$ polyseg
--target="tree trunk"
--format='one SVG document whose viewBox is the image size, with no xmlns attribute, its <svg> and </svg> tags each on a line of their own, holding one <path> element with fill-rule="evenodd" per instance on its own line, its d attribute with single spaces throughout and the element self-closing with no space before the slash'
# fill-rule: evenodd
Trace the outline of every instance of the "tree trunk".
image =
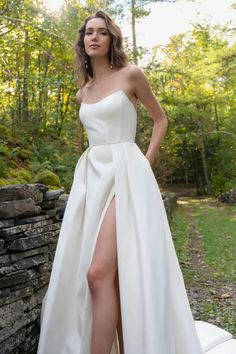
<svg viewBox="0 0 236 354">
<path fill-rule="evenodd" d="M 29 116 L 28 97 L 28 89 L 29 83 L 28 85 L 29 77 L 29 67 L 30 61 L 29 42 L 29 33 L 27 29 L 26 29 L 24 33 L 25 37 L 24 38 L 24 67 L 23 88 L 22 107 L 22 122 L 24 127 L 27 127 L 29 122 Z"/>
<path fill-rule="evenodd" d="M 215 117 L 216 123 L 217 139 L 217 145 L 221 144 L 220 143 L 220 139 L 219 126 L 219 121 L 218 110 L 216 102 L 214 100 L 214 107 Z"/>
<path fill-rule="evenodd" d="M 19 58 L 18 54 L 16 55 L 17 67 L 17 73 L 16 90 L 16 100 L 17 104 L 16 115 L 16 119 L 17 127 L 20 127 L 22 122 L 22 110 L 21 93 L 21 75 L 20 71 Z"/>
<path fill-rule="evenodd" d="M 64 104 L 63 103 L 61 107 L 60 118 L 60 123 L 58 127 L 57 128 L 58 133 L 58 137 L 60 137 L 62 131 L 65 118 L 68 111 L 68 109 L 70 98 L 70 93 L 69 91 L 65 105 L 65 108 L 63 112 L 63 108 Z"/>
<path fill-rule="evenodd" d="M 200 148 L 202 161 L 204 177 L 205 179 L 206 188 L 206 192 L 207 194 L 211 194 L 212 192 L 211 186 L 209 178 L 207 163 L 206 159 L 205 144 L 204 139 L 202 135 L 200 135 Z"/>
<path fill-rule="evenodd" d="M 132 23 L 132 32 L 133 50 L 133 61 L 136 66 L 138 63 L 137 56 L 137 52 L 136 35 L 136 29 L 135 6 L 136 5 L 135 2 L 137 1 L 133 0 L 131 1 L 131 5 Z"/>
</svg>

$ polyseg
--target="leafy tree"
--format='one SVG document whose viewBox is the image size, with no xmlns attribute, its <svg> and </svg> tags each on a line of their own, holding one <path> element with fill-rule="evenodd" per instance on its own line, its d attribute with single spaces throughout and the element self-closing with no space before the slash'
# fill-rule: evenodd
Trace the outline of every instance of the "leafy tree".
<svg viewBox="0 0 236 354">
<path fill-rule="evenodd" d="M 153 53 L 153 58 L 147 69 L 152 84 L 167 110 L 170 123 L 168 138 L 165 143 L 170 151 L 172 164 L 176 157 L 176 178 L 179 173 L 181 182 L 195 182 L 199 193 L 212 194 L 214 176 L 223 175 L 221 189 L 229 181 L 234 179 L 235 173 L 235 167 L 232 157 L 235 150 L 235 129 L 228 131 L 228 121 L 231 127 L 235 127 L 235 116 L 227 113 L 235 109 L 235 100 L 233 96 L 235 76 L 230 69 L 230 76 L 226 64 L 230 54 L 232 62 L 232 53 L 235 53 L 235 45 L 230 45 L 225 38 L 225 30 L 215 29 L 215 34 L 212 28 L 196 25 L 191 33 L 172 37 L 168 45 L 162 48 L 156 47 Z M 231 175 L 222 173 L 222 152 L 223 150 L 227 161 L 227 166 L 231 166 Z M 156 63 L 156 57 L 161 51 L 166 55 L 163 62 Z M 158 75 L 153 74 L 158 71 Z"/>
</svg>

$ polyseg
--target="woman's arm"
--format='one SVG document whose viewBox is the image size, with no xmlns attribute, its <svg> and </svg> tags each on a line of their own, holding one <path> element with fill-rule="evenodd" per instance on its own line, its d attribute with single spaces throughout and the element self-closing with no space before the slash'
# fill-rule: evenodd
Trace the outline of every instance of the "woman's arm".
<svg viewBox="0 0 236 354">
<path fill-rule="evenodd" d="M 166 116 L 160 104 L 155 96 L 152 91 L 149 83 L 142 69 L 141 69 L 134 65 L 132 65 L 130 70 L 129 77 L 131 83 L 135 94 L 140 101 L 147 109 L 154 123 L 153 126 L 152 134 L 146 156 L 151 165 L 154 161 L 157 153 L 160 147 L 161 143 L 165 136 L 167 131 L 168 121 Z"/>
</svg>

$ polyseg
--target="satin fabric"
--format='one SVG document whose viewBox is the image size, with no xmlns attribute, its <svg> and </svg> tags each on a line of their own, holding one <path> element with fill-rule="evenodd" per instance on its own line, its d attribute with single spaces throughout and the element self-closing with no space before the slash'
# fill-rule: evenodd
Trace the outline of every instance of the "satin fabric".
<svg viewBox="0 0 236 354">
<path fill-rule="evenodd" d="M 125 354 L 201 354 L 202 350 L 187 296 L 184 282 L 172 239 L 164 206 L 158 185 L 149 162 L 135 142 L 137 119 L 135 107 L 123 90 L 117 90 L 94 104 L 81 103 L 80 118 L 88 134 L 89 146 L 80 157 L 75 168 L 73 182 L 65 211 L 59 236 L 48 289 L 43 301 L 41 315 L 41 329 L 37 354 L 91 354 L 92 301 L 87 282 L 87 272 L 91 262 L 100 226 L 111 199 L 115 194 L 116 210 L 116 230 L 121 309 Z M 117 334 L 110 354 L 119 354 Z"/>
</svg>

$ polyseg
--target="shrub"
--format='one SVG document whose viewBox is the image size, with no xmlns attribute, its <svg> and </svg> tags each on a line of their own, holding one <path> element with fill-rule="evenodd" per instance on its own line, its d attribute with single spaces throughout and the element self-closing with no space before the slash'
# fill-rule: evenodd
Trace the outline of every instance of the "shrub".
<svg viewBox="0 0 236 354">
<path fill-rule="evenodd" d="M 0 124 L 0 137 L 7 138 L 5 137 L 10 137 L 11 135 L 11 130 L 7 127 L 3 125 Z"/>
<path fill-rule="evenodd" d="M 29 150 L 22 148 L 18 146 L 18 147 L 13 148 L 10 154 L 12 158 L 18 158 L 22 160 L 26 160 L 30 158 L 32 156 L 33 152 Z"/>
<path fill-rule="evenodd" d="M 7 165 L 1 158 L 0 161 L 0 177 L 2 178 L 6 178 L 7 176 Z"/>
<path fill-rule="evenodd" d="M 226 182 L 225 177 L 223 175 L 217 174 L 218 175 L 213 175 L 211 179 L 212 191 L 213 195 L 217 196 L 218 194 L 223 192 L 224 191 L 224 187 Z"/>
<path fill-rule="evenodd" d="M 9 184 L 7 180 L 3 178 L 0 178 L 0 186 L 4 186 Z"/>
<path fill-rule="evenodd" d="M 4 155 L 8 155 L 10 152 L 9 147 L 6 145 L 0 145 L 0 154 Z"/>
<path fill-rule="evenodd" d="M 9 178 L 7 179 L 7 183 L 8 185 L 15 184 L 24 184 L 26 183 L 24 179 L 20 178 Z"/>
<path fill-rule="evenodd" d="M 27 183 L 31 181 L 32 176 L 30 172 L 24 168 L 15 169 L 11 168 L 9 168 L 9 175 L 10 177 L 19 178 L 25 181 L 24 183 Z"/>
<path fill-rule="evenodd" d="M 49 170 L 45 170 L 38 172 L 34 178 L 33 177 L 33 182 L 36 183 L 42 183 L 47 185 L 60 187 L 61 183 L 60 184 L 60 179 L 57 174 Z"/>
</svg>

